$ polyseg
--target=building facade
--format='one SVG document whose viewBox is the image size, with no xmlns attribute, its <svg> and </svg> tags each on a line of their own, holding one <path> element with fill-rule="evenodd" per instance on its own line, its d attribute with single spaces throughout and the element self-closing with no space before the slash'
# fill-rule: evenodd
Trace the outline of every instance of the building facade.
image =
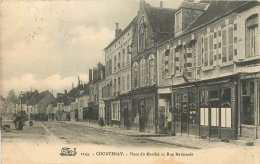
<svg viewBox="0 0 260 164">
<path fill-rule="evenodd" d="M 197 3 L 191 2 L 184 2 L 178 9 L 175 14 L 175 23 L 174 34 L 166 40 L 163 40 L 158 47 L 158 58 L 163 62 L 158 62 L 158 66 L 161 71 L 158 75 L 159 87 L 158 93 L 164 91 L 169 95 L 170 90 L 170 104 L 172 116 L 172 122 L 170 130 L 179 135 L 198 136 L 203 138 L 236 139 L 239 137 L 248 137 L 255 138 L 259 137 L 259 76 L 259 53 L 256 48 L 260 46 L 258 40 L 259 4 L 257 1 L 202 1 Z M 195 10 L 200 13 L 194 15 L 194 21 L 186 22 L 189 13 Z"/>
<path fill-rule="evenodd" d="M 131 103 L 131 97 L 129 92 L 131 89 L 131 48 L 133 32 L 134 22 L 135 24 L 135 17 L 124 30 L 118 29 L 118 22 L 116 25 L 115 34 L 115 38 L 104 50 L 105 54 L 106 70 L 106 82 L 104 90 L 105 112 L 105 119 L 107 124 L 122 126 L 126 128 L 131 128 L 130 114 L 132 106 Z"/>
</svg>

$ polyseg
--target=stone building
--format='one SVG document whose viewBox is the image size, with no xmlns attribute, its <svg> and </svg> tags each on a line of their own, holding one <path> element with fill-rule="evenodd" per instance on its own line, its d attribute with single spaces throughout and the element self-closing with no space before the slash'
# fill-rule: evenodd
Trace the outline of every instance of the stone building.
<svg viewBox="0 0 260 164">
<path fill-rule="evenodd" d="M 115 38 L 104 50 L 105 54 L 106 70 L 106 83 L 104 89 L 105 113 L 105 119 L 108 121 L 105 123 L 109 124 L 121 126 L 121 125 L 127 128 L 130 128 L 130 122 L 131 102 L 131 97 L 129 93 L 131 89 L 131 50 L 132 38 L 134 29 L 134 25 L 136 18 L 134 18 L 124 30 L 119 29 L 119 23 L 116 24 L 115 34 Z"/>
<path fill-rule="evenodd" d="M 157 53 L 159 71 L 158 76 L 158 85 L 159 101 L 163 102 L 159 105 L 159 109 L 163 106 L 172 113 L 172 122 L 170 130 L 178 135 L 197 136 L 204 138 L 216 138 L 224 140 L 235 139 L 242 137 L 259 138 L 259 105 L 260 85 L 259 83 L 260 57 L 258 49 L 260 43 L 258 41 L 259 35 L 258 31 L 259 13 L 259 2 L 255 1 L 201 1 L 199 2 L 186 2 L 182 3 L 175 13 L 174 33 L 158 43 L 158 55 Z M 194 21 L 190 21 L 190 13 L 192 13 Z"/>
<path fill-rule="evenodd" d="M 157 50 L 157 42 L 163 38 L 173 33 L 174 17 L 175 10 L 173 9 L 164 8 L 162 2 L 160 7 L 156 7 L 152 6 L 144 1 L 140 1 L 140 5 L 136 20 L 136 24 L 134 33 L 133 37 L 132 50 L 132 57 L 131 61 L 132 65 L 132 90 L 131 90 L 133 110 L 132 111 L 132 116 L 131 120 L 135 129 L 139 129 L 141 131 L 157 131 L 158 121 L 159 116 L 157 110 L 158 103 L 157 90 Z"/>
</svg>

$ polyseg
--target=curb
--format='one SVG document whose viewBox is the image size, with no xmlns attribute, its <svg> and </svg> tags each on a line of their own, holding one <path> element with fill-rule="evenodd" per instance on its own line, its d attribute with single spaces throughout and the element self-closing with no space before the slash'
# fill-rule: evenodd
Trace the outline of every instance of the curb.
<svg viewBox="0 0 260 164">
<path fill-rule="evenodd" d="M 148 138 L 143 138 L 150 141 L 152 141 L 160 143 L 169 144 L 170 145 L 182 147 L 194 149 L 202 149 L 204 148 L 193 146 L 192 146 L 185 144 L 179 143 L 175 143 L 164 141 L 162 141 L 154 139 Z"/>
<path fill-rule="evenodd" d="M 102 131 L 110 132 L 115 134 L 119 134 L 127 136 L 136 137 L 159 137 L 168 136 L 166 135 L 158 135 L 154 134 L 146 135 L 130 134 L 127 133 L 117 132 L 109 130 L 96 127 L 92 127 L 92 126 L 85 125 L 74 123 L 63 122 L 61 123 L 72 124 L 78 126 L 91 128 L 92 129 L 96 129 Z"/>
</svg>

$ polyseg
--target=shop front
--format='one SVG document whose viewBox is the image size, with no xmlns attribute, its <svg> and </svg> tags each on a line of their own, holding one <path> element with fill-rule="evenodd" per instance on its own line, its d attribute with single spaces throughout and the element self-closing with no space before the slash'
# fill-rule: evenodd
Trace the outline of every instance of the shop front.
<svg viewBox="0 0 260 164">
<path fill-rule="evenodd" d="M 149 87 L 141 89 L 134 91 L 132 91 L 132 110 L 132 116 L 133 128 L 136 129 L 137 129 L 142 132 L 146 131 L 149 132 L 156 132 L 156 125 L 157 123 L 155 118 L 157 117 L 157 111 L 156 107 L 158 102 L 157 91 L 155 87 Z"/>
<path fill-rule="evenodd" d="M 260 109 L 260 73 L 254 73 L 252 74 L 242 74 L 241 77 L 239 84 L 239 102 L 240 112 L 239 119 L 240 123 L 239 130 L 239 134 L 241 137 L 245 137 L 249 138 L 256 139 L 260 138 Z"/>
<path fill-rule="evenodd" d="M 198 136 L 202 138 L 214 138 L 226 140 L 237 138 L 237 121 L 238 117 L 237 98 L 237 75 L 232 76 L 204 81 L 196 82 L 178 87 L 173 87 L 172 92 L 173 116 L 173 120 L 174 130 L 176 134 L 190 136 Z"/>
<path fill-rule="evenodd" d="M 127 130 L 131 129 L 132 125 L 131 124 L 131 117 L 132 109 L 131 96 L 130 94 L 127 94 L 119 96 L 121 97 L 121 124 L 120 122 L 121 126 L 125 129 L 129 129 Z"/>
</svg>

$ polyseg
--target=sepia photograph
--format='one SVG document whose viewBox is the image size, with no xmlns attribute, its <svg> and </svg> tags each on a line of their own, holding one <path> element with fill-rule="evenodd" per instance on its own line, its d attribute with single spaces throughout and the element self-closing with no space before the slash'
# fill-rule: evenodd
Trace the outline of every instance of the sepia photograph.
<svg viewBox="0 0 260 164">
<path fill-rule="evenodd" d="M 199 163 L 260 164 L 260 49 L 260 33 L 258 27 L 260 8 L 260 1 L 254 0 L 97 0 L 0 0 L 0 140 L 0 164 L 54 164 L 113 163 L 174 164 Z"/>
</svg>

